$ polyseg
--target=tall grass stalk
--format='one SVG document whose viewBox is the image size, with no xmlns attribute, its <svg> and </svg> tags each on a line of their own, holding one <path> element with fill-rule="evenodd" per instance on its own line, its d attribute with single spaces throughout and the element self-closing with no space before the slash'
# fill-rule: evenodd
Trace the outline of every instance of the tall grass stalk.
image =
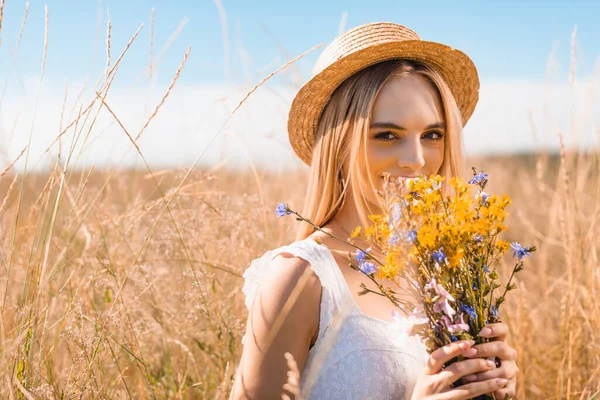
<svg viewBox="0 0 600 400">
<path fill-rule="evenodd" d="M 227 399 L 241 351 L 241 342 L 247 315 L 241 291 L 243 272 L 251 260 L 268 250 L 294 240 L 296 226 L 270 216 L 279 200 L 301 210 L 307 174 L 305 169 L 282 172 L 265 169 L 251 162 L 249 170 L 233 170 L 222 164 L 205 170 L 196 167 L 209 147 L 202 149 L 196 162 L 186 169 L 153 171 L 136 142 L 169 98 L 189 57 L 189 48 L 162 98 L 136 131 L 130 130 L 111 106 L 108 97 L 120 64 L 142 30 L 141 25 L 113 63 L 111 53 L 111 23 L 107 23 L 107 61 L 94 87 L 96 96 L 87 102 L 79 92 L 70 118 L 65 115 L 65 100 L 56 137 L 43 156 L 50 158 L 59 143 L 59 150 L 48 171 L 40 172 L 26 147 L 0 174 L 0 398 L 17 399 L 116 398 L 144 398 Z M 519 290 L 507 300 L 502 317 L 511 326 L 510 344 L 519 351 L 519 399 L 593 399 L 600 393 L 600 267 L 600 155 L 598 149 L 578 150 L 569 147 L 560 132 L 561 152 L 469 159 L 468 163 L 486 171 L 491 177 L 490 191 L 509 194 L 513 200 L 507 240 L 528 238 L 539 250 L 518 279 Z M 108 111 L 145 164 L 142 170 L 80 168 L 78 148 L 96 131 L 99 113 Z M 230 113 L 231 118 L 260 86 L 318 46 L 289 61 L 256 84 Z M 286 389 L 297 392 L 298 366 L 288 356 L 290 371 Z M 154 39 L 151 31 L 150 77 L 165 50 L 154 56 Z M 42 85 L 48 42 L 49 17 L 46 12 L 45 44 L 40 79 Z M 17 173 L 14 163 L 24 157 L 26 169 Z M 222 132 L 228 120 L 213 134 L 209 146 Z M 63 155 L 62 141 L 71 141 Z M 27 20 L 28 2 L 19 40 Z M 574 125 L 566 132 L 573 136 Z"/>
</svg>

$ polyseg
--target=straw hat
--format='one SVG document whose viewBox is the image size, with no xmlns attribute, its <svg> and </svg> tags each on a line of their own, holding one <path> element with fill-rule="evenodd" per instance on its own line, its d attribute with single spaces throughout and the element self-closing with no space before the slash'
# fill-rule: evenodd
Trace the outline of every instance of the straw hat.
<svg viewBox="0 0 600 400">
<path fill-rule="evenodd" d="M 296 153 L 305 163 L 310 164 L 312 156 L 312 149 L 318 121 L 322 111 L 337 87 L 355 73 L 371 65 L 394 59 L 403 59 L 419 61 L 430 65 L 441 73 L 449 87 L 460 110 L 464 126 L 472 114 L 478 100 L 479 82 L 477 71 L 471 59 L 462 52 L 440 43 L 424 41 L 413 31 L 396 23 L 381 22 L 358 26 L 337 37 L 332 43 L 327 46 L 316 62 L 311 79 L 300 89 L 293 101 L 289 112 L 288 125 L 289 140 Z"/>
</svg>

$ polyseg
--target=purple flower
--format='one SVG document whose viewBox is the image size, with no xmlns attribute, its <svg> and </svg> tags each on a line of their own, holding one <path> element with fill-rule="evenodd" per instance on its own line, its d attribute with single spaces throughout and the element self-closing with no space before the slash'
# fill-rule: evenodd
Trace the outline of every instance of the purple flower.
<svg viewBox="0 0 600 400">
<path fill-rule="evenodd" d="M 368 256 L 367 252 L 371 250 L 371 248 L 369 248 L 364 251 L 362 250 L 358 250 L 354 256 L 355 259 L 360 263 L 364 262 L 367 258 Z"/>
<path fill-rule="evenodd" d="M 436 294 L 445 298 L 451 301 L 455 301 L 454 297 L 448 292 L 446 290 L 441 284 L 438 284 L 435 278 L 431 278 L 430 282 L 425 285 L 424 288 L 426 290 L 433 290 Z"/>
<path fill-rule="evenodd" d="M 276 209 L 276 215 L 279 217 L 281 217 L 292 214 L 291 213 L 291 211 L 289 209 L 288 205 L 280 202 L 277 206 Z"/>
<path fill-rule="evenodd" d="M 358 267 L 363 273 L 367 274 L 371 274 L 377 271 L 378 267 L 374 263 L 367 261 L 368 257 L 368 253 L 371 249 L 370 247 L 364 251 L 359 249 L 354 256 L 355 260 L 359 263 Z"/>
<path fill-rule="evenodd" d="M 474 235 L 474 240 L 476 243 L 480 243 L 484 240 L 484 236 L 478 233 Z"/>
<path fill-rule="evenodd" d="M 377 267 L 374 263 L 366 261 L 359 264 L 359 269 L 364 273 L 368 275 L 373 273 L 377 271 L 378 268 Z"/>
<path fill-rule="evenodd" d="M 435 278 L 431 278 L 431 279 L 424 287 L 425 290 L 432 290 L 436 292 L 437 294 L 437 283 Z"/>
<path fill-rule="evenodd" d="M 488 200 L 490 196 L 488 193 L 481 191 L 478 195 L 477 197 L 481 199 L 481 203 L 485 205 L 488 205 Z"/>
<path fill-rule="evenodd" d="M 496 318 L 498 317 L 498 311 L 496 306 L 494 305 L 492 305 L 491 310 L 492 315 Z"/>
<path fill-rule="evenodd" d="M 483 173 L 483 171 L 480 172 L 474 176 L 475 177 L 468 182 L 470 184 L 480 184 L 486 182 L 488 177 L 488 174 Z"/>
<path fill-rule="evenodd" d="M 511 245 L 512 250 L 513 248 L 513 257 L 516 257 L 515 256 L 520 260 L 521 260 L 526 256 L 531 256 L 530 251 L 530 247 L 528 246 L 524 249 L 520 244 L 516 242 L 512 242 Z"/>
<path fill-rule="evenodd" d="M 451 318 L 452 317 L 456 314 L 456 312 L 450 305 L 448 301 L 448 298 L 444 297 L 442 297 L 436 301 L 433 308 L 434 312 L 439 313 L 437 312 L 442 312 L 447 316 Z"/>
<path fill-rule="evenodd" d="M 438 283 L 436 292 L 440 295 L 447 299 L 451 301 L 455 301 L 454 297 L 448 292 L 445 289 L 440 283 L 439 285 Z"/>
<path fill-rule="evenodd" d="M 486 273 L 490 273 L 490 269 L 489 269 L 488 265 L 484 265 L 483 268 Z"/>
<path fill-rule="evenodd" d="M 400 242 L 400 236 L 395 234 L 391 236 L 390 237 L 388 240 L 388 245 L 390 245 L 391 246 Z"/>
<path fill-rule="evenodd" d="M 424 288 L 426 290 L 431 290 L 435 292 L 439 297 L 434 304 L 434 312 L 442 312 L 451 317 L 456 314 L 456 311 L 450 306 L 449 301 L 455 301 L 454 297 L 450 293 L 446 291 L 442 285 L 437 283 L 435 278 L 431 278 L 430 282 L 425 285 Z"/>
<path fill-rule="evenodd" d="M 412 244 L 413 243 L 417 240 L 417 232 L 414 230 L 409 230 L 406 234 L 406 238 L 408 242 L 408 243 Z"/>
<path fill-rule="evenodd" d="M 446 327 L 449 332 L 452 333 L 465 332 L 469 332 L 470 328 L 469 325 L 464 322 L 464 319 L 462 314 L 461 314 L 458 321 L 454 322 L 454 323 L 446 316 L 442 316 L 441 320 Z"/>
<path fill-rule="evenodd" d="M 477 315 L 475 311 L 474 307 L 466 305 L 467 304 L 462 304 L 461 306 L 461 310 L 465 312 L 469 315 L 471 321 L 473 321 L 476 319 Z"/>
<path fill-rule="evenodd" d="M 432 254 L 432 258 L 436 263 L 441 264 L 443 264 L 446 260 L 447 262 L 447 258 L 442 249 L 441 247 L 439 250 L 433 252 Z"/>
</svg>

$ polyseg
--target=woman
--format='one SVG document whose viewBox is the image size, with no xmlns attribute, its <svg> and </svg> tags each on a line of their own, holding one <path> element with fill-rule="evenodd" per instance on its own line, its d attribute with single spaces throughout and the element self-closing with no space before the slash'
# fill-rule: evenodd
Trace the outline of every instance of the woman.
<svg viewBox="0 0 600 400">
<path fill-rule="evenodd" d="M 392 304 L 385 298 L 372 295 L 358 296 L 361 283 L 376 291 L 367 277 L 349 267 L 348 255 L 352 248 L 303 223 L 295 243 L 269 252 L 253 262 L 244 275 L 246 304 L 250 310 L 242 357 L 231 398 L 280 399 L 288 368 L 284 354 L 291 353 L 301 372 L 300 386 L 303 398 L 326 399 L 466 399 L 493 392 L 497 398 L 514 397 L 517 371 L 516 351 L 505 343 L 508 330 L 505 324 L 492 324 L 479 334 L 496 340 L 476 346 L 471 342 L 459 341 L 428 354 L 420 339 L 413 336 L 402 342 L 394 341 L 394 325 L 391 320 Z M 462 174 L 461 130 L 471 115 L 478 99 L 479 80 L 474 65 L 465 54 L 441 44 L 423 41 L 410 29 L 390 22 L 358 26 L 337 38 L 319 56 L 312 79 L 299 91 L 291 107 L 288 126 L 290 141 L 295 151 L 311 167 L 307 195 L 303 215 L 327 232 L 345 239 L 353 227 L 367 224 L 366 216 L 378 210 L 377 190 L 381 188 L 383 172 L 406 178 L 437 173 L 450 177 Z M 443 369 L 444 363 L 461 354 L 468 358 Z M 455 388 L 450 386 L 462 377 L 469 383 Z"/>
</svg>

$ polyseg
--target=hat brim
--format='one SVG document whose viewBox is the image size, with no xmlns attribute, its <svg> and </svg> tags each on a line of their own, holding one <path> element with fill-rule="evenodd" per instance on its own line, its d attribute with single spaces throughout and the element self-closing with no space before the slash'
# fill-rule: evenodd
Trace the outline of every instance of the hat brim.
<svg viewBox="0 0 600 400">
<path fill-rule="evenodd" d="M 393 42 L 383 43 L 365 48 L 349 54 L 333 63 L 316 75 L 301 88 L 293 100 L 288 117 L 288 133 L 290 142 L 295 152 L 305 163 L 310 165 L 312 156 L 312 149 L 318 121 L 323 110 L 335 89 L 351 76 L 362 69 L 381 62 L 396 59 L 414 60 L 428 64 L 440 72 L 450 89 L 459 108 L 464 126 L 472 115 L 479 97 L 479 80 L 477 71 L 473 62 L 466 54 L 441 43 L 418 40 L 408 40 Z"/>
</svg>

